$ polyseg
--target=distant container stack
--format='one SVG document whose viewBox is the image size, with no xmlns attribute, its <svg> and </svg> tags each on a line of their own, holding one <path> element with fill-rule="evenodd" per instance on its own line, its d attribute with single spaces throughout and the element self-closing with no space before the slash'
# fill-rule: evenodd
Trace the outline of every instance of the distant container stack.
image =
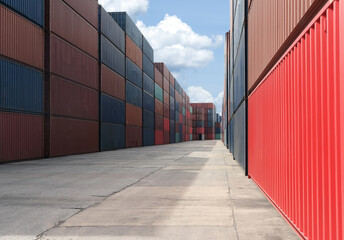
<svg viewBox="0 0 344 240">
<path fill-rule="evenodd" d="M 221 135 L 222 125 L 221 127 L 222 117 L 218 114 L 216 114 L 215 123 L 215 139 L 217 140 L 221 140 L 221 137 L 222 133 Z"/>
<path fill-rule="evenodd" d="M 216 108 L 214 104 L 212 103 L 191 103 L 192 111 L 192 118 L 193 136 L 193 140 L 214 140 L 215 138 L 215 120 Z"/>
<path fill-rule="evenodd" d="M 43 158 L 44 128 L 43 130 L 44 86 L 44 7 L 44 0 L 33 1 L 28 7 L 25 0 L 9 1 L 11 0 L 0 0 L 0 14 L 1 18 L 0 25 L 0 127 L 0 162 L 6 162 L 16 160 L 39 158 Z"/>
</svg>

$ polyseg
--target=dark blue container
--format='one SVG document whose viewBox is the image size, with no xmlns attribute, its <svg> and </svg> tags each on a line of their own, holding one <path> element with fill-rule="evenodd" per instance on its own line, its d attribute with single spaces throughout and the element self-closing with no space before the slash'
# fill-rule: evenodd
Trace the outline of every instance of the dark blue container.
<svg viewBox="0 0 344 240">
<path fill-rule="evenodd" d="M 170 84 L 169 89 L 169 93 L 171 97 L 175 98 L 175 91 L 174 87 Z"/>
<path fill-rule="evenodd" d="M 246 172 L 246 119 L 246 111 L 245 113 L 246 104 L 247 103 L 243 102 L 233 117 L 234 122 L 234 126 L 233 128 L 234 132 L 233 137 L 234 135 L 234 153 L 233 155 L 235 159 Z"/>
<path fill-rule="evenodd" d="M 100 149 L 102 151 L 107 151 L 126 148 L 125 147 L 125 126 L 123 125 L 112 124 L 106 123 L 101 123 L 100 142 L 101 140 Z"/>
<path fill-rule="evenodd" d="M 125 107 L 125 103 L 122 101 L 115 98 L 109 96 L 105 94 L 101 94 L 101 122 L 113 123 L 118 124 L 125 124 L 125 114 L 126 116 Z"/>
<path fill-rule="evenodd" d="M 109 40 L 120 50 L 124 53 L 125 53 L 125 34 L 123 30 L 122 29 L 112 17 L 105 10 L 102 6 L 99 6 L 100 21 L 99 26 L 100 32 Z"/>
<path fill-rule="evenodd" d="M 143 146 L 151 146 L 155 145 L 155 131 L 154 129 L 144 128 L 143 129 Z"/>
<path fill-rule="evenodd" d="M 179 115 L 178 111 L 175 111 L 175 115 L 174 113 L 175 117 L 175 122 L 178 123 L 179 121 Z"/>
<path fill-rule="evenodd" d="M 152 62 L 143 54 L 143 64 L 142 69 L 143 67 L 143 72 L 145 72 L 150 78 L 154 79 L 154 66 Z"/>
<path fill-rule="evenodd" d="M 143 110 L 143 127 L 145 128 L 149 128 L 154 129 L 155 125 L 155 118 L 154 113 L 146 110 Z"/>
<path fill-rule="evenodd" d="M 138 87 L 132 84 L 128 81 L 126 81 L 126 100 L 127 102 L 139 107 L 142 107 L 142 89 L 138 88 Z"/>
<path fill-rule="evenodd" d="M 172 120 L 170 120 L 170 134 L 169 132 L 170 138 L 170 143 L 174 143 L 176 142 L 175 135 L 175 122 Z"/>
<path fill-rule="evenodd" d="M 143 89 L 153 96 L 154 96 L 155 92 L 155 84 L 153 80 L 145 73 L 143 73 Z"/>
<path fill-rule="evenodd" d="M 219 128 L 215 128 L 215 134 L 220 134 L 221 133 L 221 129 Z"/>
<path fill-rule="evenodd" d="M 35 23 L 42 27 L 44 27 L 44 0 L 0 0 L 0 2 L 5 4 L 6 5 L 24 16 Z"/>
<path fill-rule="evenodd" d="M 154 112 L 155 110 L 155 102 L 154 97 L 144 91 L 143 92 L 143 108 L 149 111 Z"/>
<path fill-rule="evenodd" d="M 174 122 L 175 118 L 175 111 L 174 110 L 170 108 L 170 112 L 169 117 L 170 115 L 170 120 L 173 120 Z"/>
<path fill-rule="evenodd" d="M 175 100 L 171 95 L 170 97 L 170 108 L 174 110 L 175 108 Z"/>
<path fill-rule="evenodd" d="M 143 35 L 143 52 L 148 58 L 151 62 L 154 62 L 154 51 L 153 49 L 145 37 Z"/>
<path fill-rule="evenodd" d="M 207 124 L 208 127 L 214 127 L 214 122 L 212 121 L 208 121 Z"/>
<path fill-rule="evenodd" d="M 18 64 L 13 62 L 2 59 L 0 59 L 0 108 L 6 110 L 11 111 L 32 113 L 43 114 L 43 73 L 39 71 Z"/>
<path fill-rule="evenodd" d="M 243 37 L 240 42 L 237 58 L 235 62 L 234 69 L 234 112 L 238 108 L 245 96 L 245 87 L 246 83 L 245 74 L 245 53 L 246 55 L 245 48 L 245 40 Z"/>
<path fill-rule="evenodd" d="M 109 13 L 118 24 L 134 42 L 142 51 L 142 34 L 136 25 L 126 12 L 112 12 L 110 13 Z"/>
<path fill-rule="evenodd" d="M 101 62 L 110 68 L 124 77 L 125 77 L 125 57 L 123 53 L 117 48 L 106 38 L 102 35 L 101 36 L 101 57 L 100 55 Z"/>
<path fill-rule="evenodd" d="M 178 113 L 179 111 L 179 106 L 180 106 L 179 102 L 175 101 L 175 109 Z"/>
<path fill-rule="evenodd" d="M 126 75 L 127 80 L 128 80 L 136 85 L 141 88 L 143 87 L 142 74 L 142 70 L 128 58 L 126 58 Z"/>
</svg>

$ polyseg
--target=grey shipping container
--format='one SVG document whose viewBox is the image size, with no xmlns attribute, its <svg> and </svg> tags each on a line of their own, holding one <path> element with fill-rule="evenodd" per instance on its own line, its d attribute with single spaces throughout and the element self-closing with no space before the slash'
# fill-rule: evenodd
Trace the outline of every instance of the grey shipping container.
<svg viewBox="0 0 344 240">
<path fill-rule="evenodd" d="M 101 57 L 101 62 L 122 76 L 125 77 L 125 57 L 123 53 L 117 48 L 107 39 L 102 35 L 101 36 L 101 54 L 100 59 Z"/>
<path fill-rule="evenodd" d="M 233 101 L 234 112 L 239 106 L 239 105 L 245 96 L 246 77 L 245 70 L 245 64 L 246 66 L 245 59 L 245 34 L 243 31 L 243 35 L 240 41 L 240 43 L 237 58 L 235 62 L 234 69 L 234 103 Z"/>
<path fill-rule="evenodd" d="M 143 53 L 143 72 L 144 72 L 153 79 L 154 79 L 154 65 Z"/>
<path fill-rule="evenodd" d="M 125 126 L 123 125 L 112 124 L 106 123 L 101 123 L 101 133 L 100 140 L 101 144 L 100 149 L 102 151 L 107 151 L 112 150 L 121 149 L 125 148 Z"/>
<path fill-rule="evenodd" d="M 122 101 L 115 98 L 109 96 L 105 94 L 101 94 L 101 122 L 105 122 L 119 124 L 125 124 L 125 103 Z"/>
<path fill-rule="evenodd" d="M 233 132 L 234 148 L 234 154 L 233 154 L 235 159 L 245 171 L 247 170 L 246 159 L 246 102 L 243 102 L 233 117 L 234 124 L 233 128 L 234 134 Z"/>
<path fill-rule="evenodd" d="M 126 101 L 129 103 L 139 107 L 142 107 L 142 89 L 141 89 L 127 81 L 126 84 Z"/>
<path fill-rule="evenodd" d="M 154 96 L 155 90 L 155 86 L 154 82 L 147 74 L 143 73 L 143 89 L 147 92 L 153 96 Z"/>
<path fill-rule="evenodd" d="M 155 111 L 155 102 L 154 97 L 147 93 L 148 92 L 143 91 L 143 108 L 146 110 L 153 112 Z"/>
<path fill-rule="evenodd" d="M 151 146 L 155 145 L 155 131 L 154 129 L 144 128 L 143 129 L 143 146 Z"/>
<path fill-rule="evenodd" d="M 142 80 L 142 70 L 128 58 L 126 58 L 126 76 L 127 80 L 128 80 L 136 85 L 141 88 L 142 88 L 143 85 Z"/>
<path fill-rule="evenodd" d="M 154 62 L 154 51 L 153 49 L 145 37 L 143 35 L 143 52 L 148 58 L 151 62 Z"/>
<path fill-rule="evenodd" d="M 154 129 L 155 125 L 155 118 L 154 113 L 146 110 L 143 110 L 143 127 L 146 128 Z"/>
</svg>

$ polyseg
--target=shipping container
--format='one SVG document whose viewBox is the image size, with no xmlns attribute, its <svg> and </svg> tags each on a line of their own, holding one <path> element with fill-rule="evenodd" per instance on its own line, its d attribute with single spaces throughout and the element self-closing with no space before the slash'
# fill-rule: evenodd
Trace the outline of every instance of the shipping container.
<svg viewBox="0 0 344 240">
<path fill-rule="evenodd" d="M 41 114 L 43 113 L 43 73 L 34 69 L 0 58 L 0 110 Z"/>
<path fill-rule="evenodd" d="M 344 31 L 342 23 L 344 10 L 344 1 L 329 1 L 284 54 L 249 97 L 248 142 L 248 153 L 249 175 L 260 187 L 269 198 L 300 234 L 306 239 L 318 240 L 323 239 L 343 239 L 343 164 L 343 126 L 344 120 L 343 109 L 343 67 Z"/>
<path fill-rule="evenodd" d="M 125 127 L 126 126 L 122 125 L 107 123 L 101 123 L 100 132 L 101 141 L 100 146 L 100 151 L 107 151 L 121 149 L 125 148 L 126 144 L 125 139 Z"/>
<path fill-rule="evenodd" d="M 170 117 L 169 118 L 170 110 L 170 109 L 168 105 L 164 104 L 163 107 L 164 108 L 163 113 L 164 111 L 163 116 L 169 119 Z"/>
<path fill-rule="evenodd" d="M 157 114 L 155 114 L 155 129 L 158 130 L 164 130 L 164 118 L 161 116 Z"/>
<path fill-rule="evenodd" d="M 143 59 L 142 54 L 142 50 L 132 41 L 128 35 L 126 35 L 126 57 L 130 59 L 136 65 L 141 69 L 142 69 L 142 61 Z"/>
<path fill-rule="evenodd" d="M 170 120 L 170 130 L 169 134 L 170 138 L 170 143 L 175 143 L 175 122 L 172 120 Z"/>
<path fill-rule="evenodd" d="M 155 130 L 155 145 L 162 145 L 164 142 L 164 136 L 163 132 L 164 134 L 163 130 Z"/>
<path fill-rule="evenodd" d="M 167 132 L 165 131 L 169 132 L 170 128 L 170 122 L 168 118 L 163 118 L 164 120 L 164 131 Z"/>
<path fill-rule="evenodd" d="M 154 79 L 155 83 L 161 87 L 162 89 L 163 85 L 163 79 L 162 74 L 157 70 L 159 69 L 154 68 L 155 72 L 154 75 Z"/>
<path fill-rule="evenodd" d="M 143 115 L 142 112 L 142 108 L 138 107 L 135 106 L 127 103 L 126 106 L 126 125 L 129 126 L 127 125 L 133 126 L 142 127 L 142 119 Z"/>
<path fill-rule="evenodd" d="M 154 129 L 155 127 L 155 114 L 149 111 L 145 110 L 143 110 L 143 128 L 145 128 Z"/>
<path fill-rule="evenodd" d="M 154 97 L 144 91 L 143 94 L 143 109 L 153 112 L 155 111 L 155 101 Z"/>
<path fill-rule="evenodd" d="M 65 2 L 76 12 L 92 25 L 94 27 L 98 30 L 98 0 L 62 0 Z"/>
<path fill-rule="evenodd" d="M 151 146 L 155 145 L 155 130 L 153 129 L 148 128 L 144 128 L 143 131 L 143 146 Z"/>
<path fill-rule="evenodd" d="M 169 131 L 164 131 L 163 142 L 163 144 L 170 144 L 170 140 Z"/>
<path fill-rule="evenodd" d="M 126 147 L 128 148 L 137 147 L 141 147 L 142 145 L 142 139 L 143 141 L 142 134 L 142 128 L 140 127 L 130 126 L 126 126 Z"/>
<path fill-rule="evenodd" d="M 122 101 L 118 99 L 109 96 L 105 94 L 101 94 L 101 100 L 100 105 L 101 103 L 101 108 L 100 121 L 103 122 L 118 124 L 124 125 L 125 123 L 126 109 L 125 103 Z"/>
<path fill-rule="evenodd" d="M 151 95 L 154 96 L 155 92 L 155 84 L 153 80 L 145 73 L 143 73 L 143 89 Z"/>
<path fill-rule="evenodd" d="M 163 77 L 167 78 L 168 82 L 170 77 L 170 72 L 165 64 L 160 62 L 161 63 L 154 63 L 155 68 L 161 73 Z"/>
<path fill-rule="evenodd" d="M 130 60 L 131 59 L 126 58 L 126 76 L 127 80 L 128 80 L 133 83 L 137 86 L 142 89 L 143 85 L 143 82 L 142 69 L 141 69 L 134 63 Z"/>
<path fill-rule="evenodd" d="M 61 0 L 50 0 L 50 31 L 61 37 L 88 54 L 98 60 L 98 30 L 91 25 L 82 18 L 80 16 Z M 99 13 L 96 7 L 92 10 L 97 14 Z"/>
<path fill-rule="evenodd" d="M 243 32 L 242 35 L 238 49 L 237 57 L 234 63 L 234 67 L 233 82 L 234 87 L 233 106 L 234 110 L 236 110 L 239 106 L 243 100 L 245 96 L 246 80 L 246 67 L 245 69 L 246 64 L 245 60 L 246 58 L 245 43 L 245 32 Z"/>
<path fill-rule="evenodd" d="M 164 104 L 169 105 L 170 101 L 170 99 L 169 94 L 165 91 L 163 91 L 163 100 Z"/>
<path fill-rule="evenodd" d="M 161 102 L 157 99 L 155 99 L 155 113 L 161 115 L 159 116 L 163 116 L 164 114 L 163 103 Z"/>
<path fill-rule="evenodd" d="M 154 62 L 154 51 L 150 44 L 144 36 L 143 37 L 143 46 L 142 50 L 143 52 L 150 61 L 150 62 Z"/>
<path fill-rule="evenodd" d="M 169 116 L 170 120 L 176 121 L 175 120 L 175 110 L 174 110 L 170 108 L 170 112 Z"/>
<path fill-rule="evenodd" d="M 43 157 L 43 116 L 37 115 L 18 114 L 16 113 L 0 112 L 0 162 L 5 162 L 21 160 L 28 159 L 35 159 Z"/>
<path fill-rule="evenodd" d="M 100 54 L 100 61 L 111 69 L 118 73 L 123 77 L 125 77 L 126 72 L 125 65 L 125 55 L 117 48 L 105 37 L 101 34 L 100 41 L 100 49 L 101 47 Z"/>
<path fill-rule="evenodd" d="M 43 70 L 44 66 L 44 32 L 41 28 L 25 19 L 4 6 L 0 4 L 0 14 L 1 18 L 0 25 L 0 54 L 7 57 L 18 61 L 35 67 L 39 69 Z"/>
<path fill-rule="evenodd" d="M 126 81 L 126 100 L 127 102 L 142 108 L 142 89 L 134 85 L 128 81 Z"/>
<path fill-rule="evenodd" d="M 111 96 L 115 97 L 124 101 L 125 99 L 125 79 L 121 76 L 106 66 L 102 64 L 101 65 L 101 91 Z"/>
<path fill-rule="evenodd" d="M 161 102 L 163 102 L 163 91 L 161 87 L 159 85 L 155 84 L 155 98 L 159 100 Z"/>
<path fill-rule="evenodd" d="M 152 62 L 148 59 L 149 58 L 145 56 L 147 55 L 143 55 L 142 59 L 143 63 L 143 64 L 142 68 L 145 73 L 150 77 L 153 79 L 154 79 L 154 66 Z"/>
</svg>

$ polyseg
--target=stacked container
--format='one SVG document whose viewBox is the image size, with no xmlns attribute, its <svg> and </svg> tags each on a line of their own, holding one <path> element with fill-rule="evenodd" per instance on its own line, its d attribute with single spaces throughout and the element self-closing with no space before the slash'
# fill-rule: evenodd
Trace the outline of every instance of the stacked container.
<svg viewBox="0 0 344 240">
<path fill-rule="evenodd" d="M 43 158 L 43 110 L 44 76 L 43 72 L 44 66 L 44 4 L 43 0 L 38 0 L 33 2 L 28 6 L 24 4 L 24 0 L 11 1 L 7 0 L 0 0 L 0 14 L 1 18 L 0 25 L 0 126 L 0 162 L 7 162 L 15 160 L 38 158 Z"/>
<path fill-rule="evenodd" d="M 174 84 L 175 86 L 175 124 L 176 140 L 177 144 L 178 142 L 182 142 L 184 141 L 183 138 L 183 90 L 176 79 Z"/>
<path fill-rule="evenodd" d="M 45 54 L 45 128 L 45 155 L 46 157 L 99 151 L 98 132 L 99 128 L 98 119 L 98 95 L 99 83 L 98 46 L 98 6 L 97 1 L 91 0 L 45 0 L 46 29 L 45 42 L 46 51 Z"/>
<path fill-rule="evenodd" d="M 106 12 L 103 7 L 99 6 L 99 39 L 100 47 L 99 51 L 100 75 L 100 94 L 99 98 L 100 104 L 100 112 L 99 116 L 100 122 L 100 150 L 103 151 L 126 148 L 125 126 L 126 120 L 126 95 L 125 88 L 126 82 L 125 78 L 126 74 L 125 67 L 125 55 L 126 45 L 125 34 L 121 27 L 116 22 L 109 13 Z"/>
<path fill-rule="evenodd" d="M 126 12 L 115 12 L 110 14 L 123 30 L 125 33 L 125 51 L 126 61 L 125 65 L 126 79 L 126 106 L 125 104 L 126 112 L 126 148 L 143 146 L 142 145 L 143 136 L 142 138 L 143 131 L 142 129 L 143 123 L 142 119 L 143 117 L 143 70 L 142 72 L 143 64 L 143 59 L 144 59 L 142 51 L 143 43 L 143 38 L 142 34 L 135 24 Z"/>
<path fill-rule="evenodd" d="M 163 88 L 163 76 L 161 72 L 155 67 L 155 96 L 155 145 L 162 145 L 164 141 L 164 123 L 163 112 L 164 114 L 163 104 L 164 96 L 163 98 L 164 93 Z"/>
<path fill-rule="evenodd" d="M 174 86 L 175 80 L 174 76 L 171 73 L 170 78 L 170 90 L 169 88 L 170 95 L 170 99 L 169 110 L 170 124 L 169 129 L 170 129 L 169 133 L 170 137 L 170 143 L 175 143 L 176 141 L 176 133 L 175 128 L 176 130 L 175 115 L 176 115 L 175 112 L 175 90 Z"/>
<path fill-rule="evenodd" d="M 192 128 L 191 111 L 190 100 L 189 96 L 186 95 L 186 108 L 185 106 L 186 112 L 186 124 L 185 128 L 186 130 L 185 137 L 185 141 L 191 141 L 192 139 Z"/>
<path fill-rule="evenodd" d="M 215 125 L 215 139 L 220 140 L 221 138 L 221 116 L 218 114 L 216 114 Z"/>
<path fill-rule="evenodd" d="M 191 103 L 192 111 L 192 118 L 193 136 L 193 140 L 214 140 L 215 138 L 215 120 L 216 108 L 214 104 L 212 103 Z"/>
</svg>

